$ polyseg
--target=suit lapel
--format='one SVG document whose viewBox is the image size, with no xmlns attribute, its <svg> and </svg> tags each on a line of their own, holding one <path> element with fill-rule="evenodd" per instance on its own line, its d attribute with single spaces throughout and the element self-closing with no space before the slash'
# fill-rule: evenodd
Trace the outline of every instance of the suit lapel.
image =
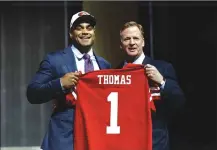
<svg viewBox="0 0 217 150">
<path fill-rule="evenodd" d="M 63 53 L 63 62 L 65 62 L 64 68 L 64 72 L 66 73 L 69 72 L 73 72 L 77 71 L 77 68 L 74 55 L 72 51 L 71 47 L 66 47 L 68 48 L 64 49 L 62 55 Z M 95 52 L 94 55 L 96 59 L 98 66 L 99 64 L 99 69 L 107 69 L 107 67 L 104 62 L 101 58 L 95 55 Z"/>
<path fill-rule="evenodd" d="M 94 55 L 96 59 L 96 61 L 98 65 L 100 70 L 103 69 L 107 69 L 104 63 L 104 61 L 102 61 L 102 59 L 94 54 Z"/>
<path fill-rule="evenodd" d="M 105 63 L 103 59 L 101 57 L 97 56 L 96 55 L 93 51 L 93 53 L 96 59 L 96 61 L 98 65 L 100 70 L 104 69 L 108 69 L 108 68 Z"/>
<path fill-rule="evenodd" d="M 150 64 L 151 64 L 151 58 L 147 56 L 146 55 L 142 63 L 143 65 Z"/>
<path fill-rule="evenodd" d="M 143 61 L 144 66 L 146 64 L 150 64 L 155 66 L 161 74 L 162 74 L 163 69 L 162 71 L 163 68 L 159 66 L 159 63 L 157 63 L 152 59 L 149 57 L 145 56 L 145 59 Z"/>
<path fill-rule="evenodd" d="M 64 49 L 63 54 L 63 62 L 65 62 L 64 71 L 69 72 L 73 72 L 77 71 L 77 68 L 73 52 L 72 51 L 71 47 L 66 47 L 68 48 Z"/>
<path fill-rule="evenodd" d="M 152 62 L 150 57 L 146 56 L 145 57 L 145 58 L 142 63 L 143 65 L 147 64 L 151 64 Z M 118 66 L 118 67 L 115 68 L 118 69 L 123 68 L 125 61 L 121 62 Z"/>
</svg>

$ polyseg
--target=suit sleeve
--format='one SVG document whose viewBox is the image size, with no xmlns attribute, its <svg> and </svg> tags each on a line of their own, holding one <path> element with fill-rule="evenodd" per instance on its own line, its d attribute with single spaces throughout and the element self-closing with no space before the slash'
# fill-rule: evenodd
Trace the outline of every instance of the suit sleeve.
<svg viewBox="0 0 217 150">
<path fill-rule="evenodd" d="M 161 92 L 162 96 L 162 100 L 163 100 L 166 106 L 169 110 L 176 110 L 181 109 L 184 104 L 186 100 L 184 94 L 177 81 L 177 80 L 174 68 L 173 67 L 171 64 L 168 64 L 166 68 L 165 67 L 164 77 L 166 80 L 166 82 L 164 88 Z"/>
<path fill-rule="evenodd" d="M 107 67 L 108 65 L 107 69 L 111 69 L 112 67 L 110 63 L 108 63 Z"/>
<path fill-rule="evenodd" d="M 55 78 L 53 71 L 53 70 L 50 59 L 51 56 L 47 55 L 44 60 L 40 63 L 40 66 L 38 70 L 34 76 L 32 80 L 29 84 L 27 88 L 27 98 L 30 103 L 34 104 L 38 104 L 45 103 L 53 99 L 57 94 L 61 94 L 62 92 L 60 81 L 60 79 L 59 78 Z"/>
</svg>

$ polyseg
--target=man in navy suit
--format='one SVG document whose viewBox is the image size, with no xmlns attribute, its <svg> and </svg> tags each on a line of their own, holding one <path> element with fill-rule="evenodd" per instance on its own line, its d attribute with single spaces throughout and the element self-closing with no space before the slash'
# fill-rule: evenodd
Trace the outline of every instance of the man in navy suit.
<svg viewBox="0 0 217 150">
<path fill-rule="evenodd" d="M 144 54 L 143 49 L 145 45 L 144 34 L 143 27 L 139 24 L 135 22 L 131 21 L 124 24 L 124 25 L 120 31 L 120 42 L 121 40 L 120 48 L 124 51 L 126 55 L 126 59 L 122 62 L 118 68 L 122 68 L 125 64 L 129 63 L 140 64 L 144 64 L 144 66 L 149 82 L 150 89 L 155 89 L 155 93 L 153 93 L 153 97 L 160 94 L 160 100 L 153 100 L 156 108 L 156 112 L 153 112 L 152 116 L 153 130 L 153 150 L 169 150 L 169 139 L 167 126 L 167 122 L 173 113 L 182 107 L 185 101 L 184 95 L 180 87 L 177 82 L 175 72 L 171 64 L 164 61 L 154 60 Z M 156 92 L 158 88 L 159 93 Z"/>
<path fill-rule="evenodd" d="M 109 69 L 111 66 L 106 60 L 101 57 L 95 55 L 92 46 L 94 44 L 95 36 L 95 27 L 96 21 L 94 17 L 87 12 L 81 11 L 72 16 L 70 24 L 70 35 L 73 44 L 69 47 L 59 51 L 47 54 L 43 61 L 40 64 L 39 70 L 37 71 L 32 80 L 29 84 L 27 90 L 27 97 L 29 102 L 33 104 L 41 104 L 53 100 L 54 107 L 54 111 L 51 117 L 48 130 L 44 138 L 41 148 L 44 150 L 73 150 L 73 130 L 74 112 L 74 108 L 73 101 L 67 99 L 67 95 L 71 95 L 68 93 L 73 93 L 74 87 L 77 83 L 79 76 L 80 72 L 84 73 L 95 70 L 104 69 Z"/>
</svg>

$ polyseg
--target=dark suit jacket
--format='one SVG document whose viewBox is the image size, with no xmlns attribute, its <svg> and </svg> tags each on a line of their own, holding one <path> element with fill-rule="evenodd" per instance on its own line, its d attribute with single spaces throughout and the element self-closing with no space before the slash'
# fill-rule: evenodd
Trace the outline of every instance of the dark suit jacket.
<svg viewBox="0 0 217 150">
<path fill-rule="evenodd" d="M 28 86 L 27 91 L 27 97 L 29 102 L 33 104 L 39 104 L 47 102 L 53 99 L 57 100 L 59 106 L 65 106 L 66 101 L 65 94 L 62 90 L 60 83 L 60 77 L 69 72 L 75 72 L 77 69 L 76 64 L 73 53 L 71 47 L 66 48 L 66 49 L 48 54 L 45 58 L 40 64 L 40 68 L 39 69 Z M 48 130 L 45 136 L 41 147 L 44 150 L 73 150 L 73 135 L 72 137 L 73 132 L 74 110 L 73 106 L 70 108 L 64 109 L 56 113 L 51 117 Z M 95 56 L 100 69 L 109 69 L 111 66 L 106 60 L 99 56 Z"/>
<path fill-rule="evenodd" d="M 176 76 L 175 71 L 172 65 L 171 64 L 164 61 L 156 60 L 154 60 L 147 56 L 146 55 L 144 61 L 143 59 L 143 64 L 150 64 L 156 67 L 166 80 L 165 87 L 164 85 L 164 89 L 161 90 L 161 99 L 159 100 L 154 101 L 156 109 L 156 110 L 157 111 L 152 113 L 153 133 L 153 150 L 169 150 L 169 138 L 168 134 L 167 123 L 168 119 L 172 116 L 171 114 L 175 113 L 175 111 L 179 110 L 183 105 L 185 101 L 185 98 L 183 93 L 179 85 L 178 85 Z M 118 68 L 122 68 L 124 64 L 124 62 L 118 66 Z M 148 85 L 152 86 L 152 84 L 150 80 Z"/>
</svg>

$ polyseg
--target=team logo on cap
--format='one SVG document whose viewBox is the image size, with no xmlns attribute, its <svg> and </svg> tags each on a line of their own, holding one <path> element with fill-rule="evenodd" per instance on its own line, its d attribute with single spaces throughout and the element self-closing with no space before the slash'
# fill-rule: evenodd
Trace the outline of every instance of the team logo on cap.
<svg viewBox="0 0 217 150">
<path fill-rule="evenodd" d="M 90 15 L 86 12 L 83 11 L 78 14 L 79 17 L 85 15 Z"/>
</svg>

